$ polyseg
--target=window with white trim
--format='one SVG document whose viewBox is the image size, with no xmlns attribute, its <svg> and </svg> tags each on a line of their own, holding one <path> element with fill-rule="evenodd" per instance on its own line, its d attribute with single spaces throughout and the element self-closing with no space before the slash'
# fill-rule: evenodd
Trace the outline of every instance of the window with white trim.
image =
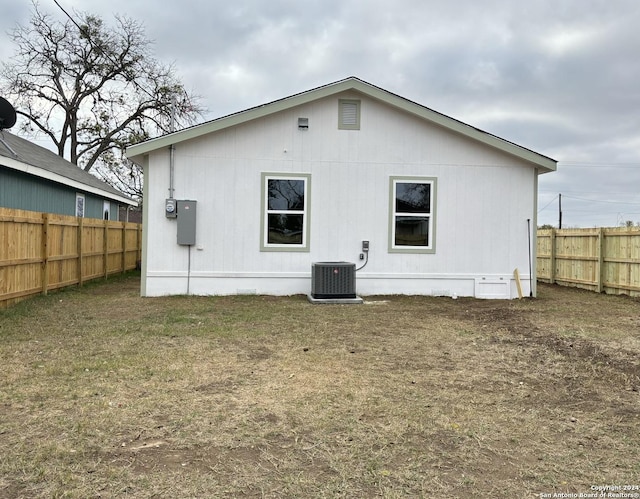
<svg viewBox="0 0 640 499">
<path fill-rule="evenodd" d="M 261 250 L 266 251 L 309 251 L 309 206 L 310 174 L 274 174 L 262 173 L 262 237 Z"/>
<path fill-rule="evenodd" d="M 434 210 L 436 193 L 436 179 L 421 177 L 390 177 L 390 238 L 389 251 L 394 252 L 416 252 L 431 253 L 435 252 L 435 214 Z"/>
<path fill-rule="evenodd" d="M 85 196 L 82 194 L 77 193 L 76 196 L 76 203 L 75 216 L 78 217 L 84 217 L 85 215 Z"/>
<path fill-rule="evenodd" d="M 360 106 L 361 102 L 359 100 L 349 99 L 339 99 L 339 129 L 348 130 L 360 130 Z"/>
</svg>

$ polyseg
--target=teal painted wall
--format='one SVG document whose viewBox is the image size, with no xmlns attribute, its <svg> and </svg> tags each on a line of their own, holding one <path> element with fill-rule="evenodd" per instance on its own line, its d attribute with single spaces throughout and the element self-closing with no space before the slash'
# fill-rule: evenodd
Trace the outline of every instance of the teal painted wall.
<svg viewBox="0 0 640 499">
<path fill-rule="evenodd" d="M 111 202 L 110 205 L 110 220 L 118 221 L 119 217 L 119 206 L 117 203 Z"/>
<path fill-rule="evenodd" d="M 89 193 L 84 193 L 62 185 L 15 171 L 0 167 L 0 207 L 11 208 L 75 216 L 76 193 L 82 193 L 85 197 L 85 217 L 103 219 L 104 215 L 103 208 L 104 199 Z M 118 220 L 118 204 L 111 202 L 111 220 Z"/>
<path fill-rule="evenodd" d="M 103 219 L 103 199 L 92 197 L 85 193 L 85 218 L 94 218 Z"/>
<path fill-rule="evenodd" d="M 75 190 L 64 189 L 53 183 L 32 177 L 23 173 L 0 168 L 0 206 L 11 208 L 69 215 L 75 215 Z"/>
</svg>

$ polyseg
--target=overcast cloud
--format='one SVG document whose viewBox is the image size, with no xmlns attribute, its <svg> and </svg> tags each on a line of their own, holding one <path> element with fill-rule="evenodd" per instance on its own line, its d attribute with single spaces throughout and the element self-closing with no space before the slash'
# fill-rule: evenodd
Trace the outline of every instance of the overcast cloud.
<svg viewBox="0 0 640 499">
<path fill-rule="evenodd" d="M 69 13 L 85 11 L 100 15 L 110 24 L 116 12 L 144 23 L 148 37 L 155 41 L 156 57 L 166 63 L 173 62 L 187 88 L 201 97 L 209 120 L 348 77 L 354 76 L 559 161 L 558 172 L 540 176 L 539 224 L 558 223 L 557 195 L 562 192 L 563 226 L 613 226 L 625 220 L 640 221 L 640 12 L 638 0 L 538 0 L 526 3 L 509 0 L 400 0 L 383 2 L 378 0 L 262 0 L 157 2 L 150 0 L 58 0 Z M 5 2 L 0 20 L 0 59 L 11 55 L 14 49 L 5 33 L 17 23 L 27 24 L 30 16 L 30 1 Z M 64 15 L 52 0 L 40 0 L 41 9 L 62 19 Z"/>
</svg>

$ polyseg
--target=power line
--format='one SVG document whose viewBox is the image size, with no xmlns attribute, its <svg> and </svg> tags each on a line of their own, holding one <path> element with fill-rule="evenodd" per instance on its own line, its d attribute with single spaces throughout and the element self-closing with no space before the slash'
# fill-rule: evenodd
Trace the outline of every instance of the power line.
<svg viewBox="0 0 640 499">
<path fill-rule="evenodd" d="M 583 201 L 603 203 L 614 204 L 635 205 L 640 206 L 640 202 L 629 202 L 619 201 L 599 200 L 587 198 L 584 198 L 572 196 L 566 196 L 566 195 L 563 197 L 570 199 Z"/>
<path fill-rule="evenodd" d="M 564 168 L 604 168 L 631 169 L 640 169 L 640 163 L 631 162 L 627 163 L 602 163 L 580 162 L 569 162 L 558 162 L 558 166 Z"/>
<path fill-rule="evenodd" d="M 591 203 L 603 203 L 608 204 L 619 205 L 640 206 L 640 202 L 630 202 L 618 201 L 600 200 L 573 196 L 569 196 L 562 194 L 563 198 L 566 199 L 581 201 L 585 201 Z M 546 209 L 559 198 L 558 194 L 545 205 L 545 206 L 538 210 L 538 213 L 540 213 Z M 593 210 L 575 208 L 571 208 L 572 213 L 583 211 L 581 212 L 592 212 Z"/>
<path fill-rule="evenodd" d="M 553 199 L 542 208 L 538 210 L 538 213 L 542 212 L 545 209 L 558 198 L 558 195 L 556 195 Z"/>
<path fill-rule="evenodd" d="M 91 39 L 90 32 L 86 29 L 80 26 L 76 21 L 61 5 L 57 0 L 52 0 L 73 24 L 79 29 L 80 33 L 84 35 L 89 43 L 97 52 L 101 54 L 108 59 L 113 64 L 117 66 L 119 65 L 118 61 L 111 58 L 110 54 L 106 53 L 102 48 L 95 44 L 93 40 Z M 156 97 L 143 87 L 134 79 L 130 81 L 136 88 L 142 91 L 148 95 L 152 99 L 156 99 Z"/>
<path fill-rule="evenodd" d="M 597 191 L 586 191 L 566 190 L 562 189 L 562 193 L 579 194 L 595 194 L 602 195 L 605 191 L 601 190 Z M 626 195 L 637 195 L 637 192 L 619 192 L 621 191 L 616 192 L 607 190 L 605 194 Z M 539 189 L 539 193 L 553 193 L 557 192 L 557 189 Z"/>
<path fill-rule="evenodd" d="M 69 19 L 80 31 L 82 33 L 85 31 L 66 10 L 62 7 L 58 1 L 59 0 L 53 0 L 54 2 L 60 9 Z M 92 41 L 91 41 L 88 33 L 83 33 L 87 36 L 87 40 L 93 45 Z"/>
</svg>

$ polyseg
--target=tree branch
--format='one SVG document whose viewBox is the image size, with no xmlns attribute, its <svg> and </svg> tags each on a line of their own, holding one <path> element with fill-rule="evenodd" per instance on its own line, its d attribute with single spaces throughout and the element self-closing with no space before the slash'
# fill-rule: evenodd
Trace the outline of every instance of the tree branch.
<svg viewBox="0 0 640 499">
<path fill-rule="evenodd" d="M 118 183 L 141 184 L 141 171 L 124 158 L 124 149 L 132 143 L 168 131 L 173 101 L 177 122 L 181 125 L 193 124 L 202 113 L 197 97 L 189 94 L 177 77 L 173 66 L 160 64 L 151 54 L 151 42 L 146 38 L 142 24 L 125 17 L 115 17 L 116 24 L 109 28 L 100 17 L 87 13 L 77 14 L 77 21 L 59 22 L 41 11 L 34 2 L 29 26 L 17 26 L 10 35 L 16 47 L 15 57 L 0 65 L 0 91 L 12 99 L 21 120 L 25 120 L 22 130 L 34 128 L 49 137 L 56 146 L 59 154 L 89 171 L 95 168 L 118 169 Z M 129 180 L 125 171 L 138 176 L 135 182 Z"/>
</svg>

